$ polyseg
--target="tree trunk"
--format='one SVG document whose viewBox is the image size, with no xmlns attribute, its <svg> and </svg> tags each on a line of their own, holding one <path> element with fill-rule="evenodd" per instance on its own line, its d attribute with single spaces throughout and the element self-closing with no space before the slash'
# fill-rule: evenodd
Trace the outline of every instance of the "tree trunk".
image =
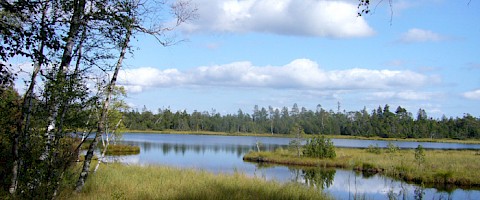
<svg viewBox="0 0 480 200">
<path fill-rule="evenodd" d="M 31 78 L 29 86 L 24 96 L 22 104 L 22 111 L 18 120 L 16 124 L 16 133 L 15 131 L 12 147 L 13 160 L 12 175 L 11 184 L 8 191 L 12 194 L 16 192 L 18 185 L 19 169 L 22 162 L 19 152 L 20 146 L 22 146 L 22 150 L 26 150 L 26 144 L 28 135 L 28 131 L 30 123 L 30 114 L 32 105 L 31 102 L 33 98 L 34 88 L 36 83 L 36 79 L 39 72 L 43 63 L 43 58 L 37 59 L 34 63 L 34 67 Z M 43 9 L 41 21 L 41 32 L 45 32 L 45 19 L 47 14 L 47 10 L 48 2 L 43 5 L 42 9 Z M 44 37 L 38 48 L 39 55 L 43 55 L 45 44 Z"/>
<path fill-rule="evenodd" d="M 97 131 L 93 140 L 89 147 L 89 148 L 86 154 L 85 159 L 83 166 L 82 171 L 77 182 L 75 190 L 76 192 L 80 192 L 83 188 L 87 179 L 89 173 L 91 161 L 93 156 L 94 150 L 96 147 L 98 142 L 98 138 L 104 131 L 106 121 L 107 117 L 111 94 L 116 82 L 117 77 L 127 50 L 131 35 L 132 31 L 132 27 L 128 27 L 127 32 L 125 37 L 125 41 L 122 45 L 122 49 L 118 60 L 111 80 L 107 87 L 106 94 L 106 98 L 103 104 L 103 107 L 101 111 L 101 117 L 98 123 Z"/>
<path fill-rule="evenodd" d="M 20 143 L 21 141 L 24 150 L 25 148 L 28 135 L 28 131 L 30 115 L 32 104 L 31 106 L 31 101 L 33 97 L 33 93 L 34 87 L 36 83 L 35 80 L 38 73 L 40 71 L 41 65 L 39 62 L 35 62 L 30 84 L 24 96 L 24 100 L 22 104 L 22 111 L 20 116 L 17 122 L 16 129 L 17 129 L 14 135 L 14 139 L 12 149 L 14 161 L 13 163 L 11 184 L 9 190 L 11 194 L 15 193 L 17 188 L 20 163 L 22 163 L 22 160 L 19 155 Z M 43 45 L 41 45 L 40 50 L 43 51 Z"/>
<path fill-rule="evenodd" d="M 109 135 L 106 131 L 106 144 L 104 144 L 104 148 L 102 152 L 101 156 L 98 160 L 97 164 L 94 170 L 94 174 L 97 171 L 99 166 L 101 162 L 104 162 L 105 155 L 107 150 L 110 143 L 109 136 L 107 135 Z M 122 120 L 123 119 L 120 119 L 112 131 L 111 135 L 113 136 L 113 135 L 120 124 Z"/>
<path fill-rule="evenodd" d="M 73 56 L 73 48 L 75 44 L 75 40 L 80 31 L 80 27 L 83 25 L 82 18 L 84 16 L 86 1 L 84 0 L 74 0 L 74 10 L 72 18 L 70 22 L 70 26 L 67 38 L 66 39 L 66 44 L 63 51 L 61 62 L 55 81 L 57 81 L 56 85 L 62 86 L 66 78 L 65 71 L 69 66 Z M 53 107 L 50 115 L 48 118 L 48 123 L 47 130 L 45 134 L 46 139 L 45 146 L 45 150 L 40 159 L 43 160 L 49 157 L 51 145 L 55 140 L 55 131 L 57 118 L 59 111 L 60 103 L 67 103 L 65 102 L 58 102 L 57 99 L 58 92 L 62 92 L 61 90 L 54 88 L 53 91 L 57 91 L 51 94 Z"/>
</svg>

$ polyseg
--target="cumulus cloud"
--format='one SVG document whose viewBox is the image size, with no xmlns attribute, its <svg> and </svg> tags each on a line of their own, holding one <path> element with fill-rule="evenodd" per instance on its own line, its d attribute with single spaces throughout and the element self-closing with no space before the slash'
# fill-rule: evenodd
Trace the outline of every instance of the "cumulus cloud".
<svg viewBox="0 0 480 200">
<path fill-rule="evenodd" d="M 124 85 L 130 91 L 139 92 L 146 88 L 161 87 L 202 87 L 206 86 L 215 87 L 239 87 L 262 88 L 324 90 L 348 90 L 371 89 L 414 88 L 429 84 L 438 80 L 434 77 L 428 76 L 407 70 L 376 70 L 357 68 L 342 70 L 337 70 L 327 71 L 323 69 L 315 62 L 308 59 L 298 59 L 282 66 L 255 66 L 249 62 L 236 62 L 222 65 L 204 66 L 184 71 L 180 71 L 176 69 L 170 69 L 162 70 L 154 68 L 149 68 L 129 69 L 122 71 L 119 75 L 119 84 Z"/>
<path fill-rule="evenodd" d="M 471 91 L 470 91 L 463 93 L 463 96 L 468 99 L 475 100 L 480 100 L 480 89 L 475 90 Z"/>
<path fill-rule="evenodd" d="M 184 25 L 183 29 L 188 32 L 200 32 L 204 31 L 241 33 L 256 32 L 260 32 L 287 35 L 316 36 L 335 38 L 366 37 L 374 34 L 373 30 L 362 17 L 357 17 L 357 8 L 355 4 L 351 2 L 342 1 L 294 0 L 194 0 L 198 9 L 198 19 L 193 22 Z"/>
<path fill-rule="evenodd" d="M 442 41 L 447 39 L 447 37 L 433 32 L 429 30 L 425 30 L 416 28 L 413 28 L 404 33 L 399 40 L 399 42 L 404 43 L 411 43 L 430 42 L 435 42 Z"/>
</svg>

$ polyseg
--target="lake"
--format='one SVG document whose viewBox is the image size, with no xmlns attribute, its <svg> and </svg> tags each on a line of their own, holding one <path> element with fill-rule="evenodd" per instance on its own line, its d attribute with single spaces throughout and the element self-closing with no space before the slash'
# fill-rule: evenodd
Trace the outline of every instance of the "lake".
<svg viewBox="0 0 480 200">
<path fill-rule="evenodd" d="M 426 199 L 480 199 L 480 190 L 467 190 L 452 188 L 443 189 L 435 188 L 425 188 L 395 180 L 377 174 L 373 175 L 358 173 L 350 170 L 309 168 L 269 165 L 247 162 L 242 160 L 244 154 L 251 150 L 255 150 L 257 141 L 261 143 L 262 150 L 272 150 L 279 147 L 286 147 L 291 139 L 285 138 L 242 136 L 185 135 L 169 134 L 160 134 L 124 133 L 121 143 L 140 146 L 140 154 L 125 156 L 112 156 L 107 159 L 129 164 L 148 165 L 156 164 L 184 168 L 191 168 L 210 171 L 214 173 L 242 173 L 248 176 L 261 178 L 267 180 L 274 180 L 282 182 L 298 182 L 319 188 L 323 188 L 325 192 L 333 196 L 337 199 L 352 199 L 362 197 L 369 199 L 386 199 L 393 197 L 404 199 L 415 199 L 419 197 Z M 480 145 L 476 144 L 400 142 L 394 141 L 392 142 L 402 148 L 415 148 L 419 143 L 426 148 L 439 149 L 480 149 Z M 366 148 L 370 145 L 377 145 L 384 148 L 389 142 L 383 141 L 344 139 L 333 139 L 334 145 L 340 147 Z"/>
</svg>

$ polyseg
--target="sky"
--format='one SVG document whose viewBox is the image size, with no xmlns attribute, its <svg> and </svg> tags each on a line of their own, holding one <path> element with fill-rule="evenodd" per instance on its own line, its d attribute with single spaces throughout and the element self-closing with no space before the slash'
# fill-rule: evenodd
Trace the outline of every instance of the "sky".
<svg viewBox="0 0 480 200">
<path fill-rule="evenodd" d="M 372 1 L 372 13 L 357 17 L 357 0 L 191 0 L 192 4 L 198 9 L 196 19 L 181 26 L 174 33 L 181 42 L 164 48 L 148 35 L 137 35 L 132 44 L 135 48 L 134 55 L 128 58 L 118 80 L 128 91 L 127 103 L 141 111 L 144 106 L 155 113 L 158 109 L 185 110 L 189 112 L 214 110 L 222 114 L 234 114 L 240 109 L 251 114 L 254 106 L 279 108 L 292 107 L 294 103 L 314 111 L 318 105 L 327 110 L 337 110 L 339 104 L 341 110 L 351 111 L 370 110 L 388 104 L 393 112 L 398 105 L 404 107 L 415 116 L 419 108 L 425 109 L 428 115 L 435 118 L 446 117 L 462 117 L 466 113 L 480 118 L 480 2 L 465 0 L 450 1 L 446 0 L 393 0 L 391 7 L 388 1 Z"/>
</svg>

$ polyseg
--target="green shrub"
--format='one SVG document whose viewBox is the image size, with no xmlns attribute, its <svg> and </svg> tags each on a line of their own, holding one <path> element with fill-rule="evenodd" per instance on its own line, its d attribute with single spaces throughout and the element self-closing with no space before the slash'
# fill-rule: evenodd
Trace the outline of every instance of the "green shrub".
<svg viewBox="0 0 480 200">
<path fill-rule="evenodd" d="M 381 150 L 379 146 L 378 145 L 377 143 L 374 147 L 374 145 L 369 145 L 367 149 L 365 150 L 370 153 L 380 154 L 381 152 Z"/>
<path fill-rule="evenodd" d="M 332 141 L 330 139 L 326 138 L 323 136 L 316 136 L 316 137 L 309 139 L 306 144 L 304 148 L 303 153 L 305 156 L 319 158 L 334 158 L 336 157 L 335 148 Z"/>
<path fill-rule="evenodd" d="M 416 149 L 415 150 L 415 159 L 418 164 L 419 165 L 423 164 L 425 161 L 425 151 L 422 145 L 418 145 Z"/>
<path fill-rule="evenodd" d="M 394 153 L 398 151 L 399 149 L 399 147 L 391 142 L 390 141 L 387 145 L 387 152 L 390 153 Z"/>
</svg>

